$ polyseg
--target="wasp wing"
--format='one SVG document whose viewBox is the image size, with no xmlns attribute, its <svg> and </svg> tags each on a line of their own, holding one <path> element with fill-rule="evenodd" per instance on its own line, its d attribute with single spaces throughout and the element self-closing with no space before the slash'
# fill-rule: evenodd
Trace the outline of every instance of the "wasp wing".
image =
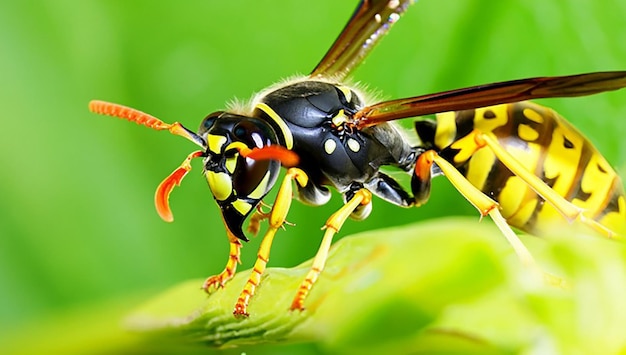
<svg viewBox="0 0 626 355">
<path fill-rule="evenodd" d="M 414 0 L 362 0 L 337 39 L 317 66 L 310 75 L 313 78 L 318 77 L 330 78 L 341 81 L 358 65 L 397 20 Z"/>
<path fill-rule="evenodd" d="M 565 76 L 529 78 L 488 84 L 425 95 L 382 102 L 362 109 L 354 115 L 355 124 L 359 128 L 371 126 L 384 122 L 403 118 L 420 116 L 450 111 L 455 111 L 541 98 L 582 96 L 620 89 L 626 87 L 626 71 L 615 71 L 611 72 L 599 72 Z"/>
</svg>

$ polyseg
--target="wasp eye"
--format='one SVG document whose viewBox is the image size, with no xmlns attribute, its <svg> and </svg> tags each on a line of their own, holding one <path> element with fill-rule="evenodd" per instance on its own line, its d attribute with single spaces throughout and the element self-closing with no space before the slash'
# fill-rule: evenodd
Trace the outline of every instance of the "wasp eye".
<svg viewBox="0 0 626 355">
<path fill-rule="evenodd" d="M 211 129 L 215 123 L 218 117 L 220 117 L 223 113 L 222 111 L 218 111 L 210 114 L 205 117 L 201 123 L 199 129 L 199 135 L 201 135 L 205 133 Z"/>
<path fill-rule="evenodd" d="M 246 128 L 242 127 L 242 125 L 237 125 L 234 130 L 234 135 L 238 138 L 243 139 L 247 134 L 246 135 L 247 131 Z"/>
<path fill-rule="evenodd" d="M 239 140 L 243 142 L 252 147 L 261 147 L 271 144 L 270 137 L 273 137 L 273 132 L 270 132 L 265 126 L 258 122 L 251 120 L 246 120 L 236 124 L 233 128 L 232 132 L 235 137 Z"/>
</svg>

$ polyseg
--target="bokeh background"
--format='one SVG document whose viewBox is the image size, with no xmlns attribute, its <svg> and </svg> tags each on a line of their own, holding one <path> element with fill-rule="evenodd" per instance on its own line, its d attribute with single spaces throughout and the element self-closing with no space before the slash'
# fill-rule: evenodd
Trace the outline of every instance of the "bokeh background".
<svg viewBox="0 0 626 355">
<path fill-rule="evenodd" d="M 159 220 L 152 203 L 155 188 L 195 147 L 185 140 L 118 120 L 88 113 L 87 102 L 95 98 L 121 103 L 150 113 L 168 122 L 179 121 L 193 129 L 207 113 L 224 108 L 234 97 L 245 101 L 255 92 L 283 78 L 311 71 L 350 16 L 357 1 L 202 1 L 170 2 L 105 0 L 71 1 L 1 1 L 0 6 L 0 271 L 0 333 L 12 334 L 48 318 L 115 300 L 158 291 L 186 279 L 203 277 L 222 271 L 229 250 L 220 218 L 198 164 L 170 198 L 176 222 L 169 224 Z M 414 5 L 352 77 L 388 99 L 423 94 L 466 86 L 525 77 L 626 69 L 626 4 L 622 1 L 571 2 L 538 0 L 496 2 L 489 0 L 423 0 Z M 558 111 L 581 129 L 619 171 L 626 171 L 626 90 L 583 98 L 540 100 Z M 298 225 L 280 233 L 273 248 L 270 265 L 291 267 L 313 256 L 318 247 L 322 222 L 342 203 L 337 195 L 327 207 L 313 208 L 294 203 L 287 220 Z M 363 222 L 348 222 L 340 235 L 449 215 L 476 214 L 470 205 L 456 194 L 445 179 L 436 179 L 430 203 L 420 209 L 404 210 L 376 200 L 371 218 Z M 259 238 L 244 246 L 242 270 L 253 265 Z"/>
</svg>

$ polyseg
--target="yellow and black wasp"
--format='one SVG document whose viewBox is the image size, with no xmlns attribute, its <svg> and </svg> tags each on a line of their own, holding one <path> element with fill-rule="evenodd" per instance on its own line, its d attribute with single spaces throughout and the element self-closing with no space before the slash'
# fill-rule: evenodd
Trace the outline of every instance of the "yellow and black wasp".
<svg viewBox="0 0 626 355">
<path fill-rule="evenodd" d="M 169 124 L 142 112 L 112 103 L 92 101 L 89 106 L 92 112 L 127 119 L 157 130 L 166 130 L 190 140 L 201 148 L 188 156 L 179 167 L 158 186 L 155 198 L 158 213 L 166 221 L 173 220 L 168 201 L 170 193 L 191 168 L 190 160 L 202 157 L 205 176 L 222 215 L 230 245 L 230 254 L 225 269 L 217 275 L 208 278 L 202 287 L 206 290 L 222 286 L 234 276 L 243 240 L 248 241 L 242 229 L 243 222 L 249 218 L 252 230 L 258 230 L 260 220 L 269 220 L 253 270 L 235 305 L 234 315 L 247 315 L 247 307 L 266 267 L 275 233 L 285 223 L 295 184 L 299 200 L 311 206 L 326 204 L 333 188 L 343 195 L 345 204 L 326 221 L 323 239 L 310 271 L 295 293 L 291 310 L 302 310 L 308 293 L 324 267 L 332 239 L 348 217 L 363 219 L 369 215 L 373 195 L 401 207 L 421 206 L 429 199 L 431 178 L 438 175 L 445 175 L 464 197 L 484 215 L 491 217 L 525 263 L 533 263 L 531 257 L 510 226 L 539 235 L 557 221 L 565 220 L 592 228 L 606 237 L 616 238 L 626 230 L 626 200 L 621 180 L 604 158 L 583 135 L 554 111 L 524 100 L 540 98 L 582 96 L 626 87 L 626 71 L 602 72 L 556 77 L 541 77 L 502 82 L 376 103 L 366 102 L 358 89 L 342 83 L 409 6 L 410 0 L 362 0 L 338 38 L 310 75 L 273 86 L 256 95 L 247 106 L 208 114 L 196 133 L 177 123 Z M 436 121 L 423 119 L 414 122 L 419 144 L 410 144 L 389 121 L 436 114 Z M 277 181 L 281 167 L 287 169 L 270 212 L 263 213 L 259 205 Z M 381 170 L 384 166 L 394 166 L 411 174 L 410 192 Z"/>
</svg>

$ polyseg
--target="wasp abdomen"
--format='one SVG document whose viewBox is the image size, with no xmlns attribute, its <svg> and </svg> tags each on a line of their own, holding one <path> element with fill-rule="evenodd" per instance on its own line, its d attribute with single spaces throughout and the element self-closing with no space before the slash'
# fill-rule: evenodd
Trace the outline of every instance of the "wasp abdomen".
<svg viewBox="0 0 626 355">
<path fill-rule="evenodd" d="M 622 230 L 626 222 L 626 206 L 623 186 L 619 177 L 605 159 L 585 137 L 566 120 L 551 109 L 529 102 L 522 102 L 485 107 L 477 109 L 444 113 L 437 116 L 437 126 L 434 138 L 434 147 L 442 152 L 442 156 L 452 163 L 471 183 L 500 204 L 502 214 L 509 224 L 528 232 L 544 231 L 561 218 L 558 212 L 533 191 L 520 177 L 515 175 L 488 148 L 474 151 L 460 143 L 460 139 L 475 129 L 484 133 L 492 133 L 504 149 L 527 169 L 542 180 L 564 199 L 583 209 L 586 216 L 613 230 Z"/>
</svg>

